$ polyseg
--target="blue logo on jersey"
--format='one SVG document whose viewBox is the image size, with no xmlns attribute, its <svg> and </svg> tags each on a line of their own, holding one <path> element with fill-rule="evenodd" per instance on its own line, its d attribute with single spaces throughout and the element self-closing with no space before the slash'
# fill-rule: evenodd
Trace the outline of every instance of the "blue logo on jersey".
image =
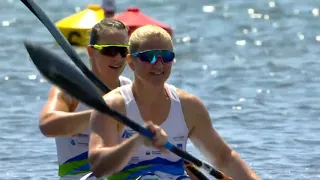
<svg viewBox="0 0 320 180">
<path fill-rule="evenodd" d="M 177 147 L 180 149 L 182 149 L 182 144 L 177 144 Z"/>
<path fill-rule="evenodd" d="M 73 139 L 69 142 L 73 145 L 75 145 L 76 144 L 74 140 Z"/>
<path fill-rule="evenodd" d="M 137 132 L 133 130 L 125 130 L 123 134 L 122 133 L 122 138 L 129 138 Z"/>
</svg>

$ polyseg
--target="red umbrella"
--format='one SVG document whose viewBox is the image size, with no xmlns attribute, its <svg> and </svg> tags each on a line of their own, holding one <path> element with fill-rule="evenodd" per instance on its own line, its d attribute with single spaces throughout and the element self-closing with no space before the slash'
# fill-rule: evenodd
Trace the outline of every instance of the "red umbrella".
<svg viewBox="0 0 320 180">
<path fill-rule="evenodd" d="M 138 8 L 128 8 L 125 12 L 117 14 L 113 17 L 113 18 L 122 22 L 128 26 L 129 28 L 129 34 L 131 35 L 132 32 L 136 29 L 142 26 L 150 24 L 151 25 L 156 25 L 163 28 L 164 29 L 172 36 L 172 30 L 169 26 L 162 23 L 154 19 L 147 15 L 142 13 Z"/>
</svg>

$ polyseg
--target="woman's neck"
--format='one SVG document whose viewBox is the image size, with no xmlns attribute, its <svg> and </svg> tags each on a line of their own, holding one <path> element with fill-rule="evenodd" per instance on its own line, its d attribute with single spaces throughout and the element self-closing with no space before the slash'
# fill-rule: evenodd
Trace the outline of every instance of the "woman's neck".
<svg viewBox="0 0 320 180">
<path fill-rule="evenodd" d="M 104 84 L 110 89 L 110 91 L 114 89 L 115 89 L 120 86 L 120 82 L 119 78 L 113 80 L 107 79 L 101 79 Z M 100 91 L 103 95 L 107 93 Z"/>
<path fill-rule="evenodd" d="M 168 96 L 164 87 L 164 83 L 162 86 L 155 86 L 151 84 L 145 83 L 138 79 L 135 79 L 134 83 L 133 81 L 132 89 L 135 100 L 146 105 L 150 105 L 158 101 L 164 100 L 168 99 Z"/>
<path fill-rule="evenodd" d="M 107 82 L 105 80 L 105 83 L 109 89 L 113 90 L 114 89 L 115 89 L 120 86 L 120 80 L 118 79 L 115 80 Z"/>
</svg>

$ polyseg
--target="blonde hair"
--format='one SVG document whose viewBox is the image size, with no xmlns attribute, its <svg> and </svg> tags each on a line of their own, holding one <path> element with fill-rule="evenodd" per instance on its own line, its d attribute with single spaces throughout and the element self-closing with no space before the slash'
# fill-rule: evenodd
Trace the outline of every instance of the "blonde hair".
<svg viewBox="0 0 320 180">
<path fill-rule="evenodd" d="M 146 25 L 136 29 L 131 35 L 129 39 L 130 51 L 130 53 L 134 53 L 137 52 L 143 42 L 153 37 L 157 37 L 169 42 L 170 42 L 172 48 L 173 46 L 173 44 L 172 39 L 169 33 L 162 28 L 158 26 L 152 25 Z"/>
</svg>

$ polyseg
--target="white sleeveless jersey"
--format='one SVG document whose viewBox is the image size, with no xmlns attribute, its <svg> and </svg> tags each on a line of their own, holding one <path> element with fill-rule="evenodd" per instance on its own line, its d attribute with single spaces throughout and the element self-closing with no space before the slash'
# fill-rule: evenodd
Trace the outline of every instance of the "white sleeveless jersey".
<svg viewBox="0 0 320 180">
<path fill-rule="evenodd" d="M 90 170 L 88 159 L 88 155 L 89 133 L 89 129 L 88 129 L 80 133 L 70 137 L 55 137 L 58 159 L 60 180 L 78 180 L 87 173 L 91 171 Z M 121 76 L 119 78 L 121 86 L 131 84 L 131 80 L 125 77 Z M 84 111 L 90 109 L 86 105 L 80 102 L 77 107 L 75 111 L 76 112 Z M 96 179 L 91 176 L 90 180 Z"/>
<path fill-rule="evenodd" d="M 188 180 L 190 179 L 186 174 L 184 170 L 184 160 L 170 152 L 169 154 L 164 154 L 159 150 L 142 146 L 132 157 L 130 161 L 124 169 L 113 175 L 107 177 L 108 180 L 118 180 L 137 179 L 144 180 L 142 179 L 163 180 Z M 167 84 L 165 85 L 167 93 L 171 100 L 170 112 L 167 118 L 160 126 L 168 134 L 168 141 L 185 151 L 189 132 L 185 121 L 180 101 L 175 87 L 171 85 Z M 119 89 L 125 102 L 127 117 L 133 120 L 137 123 L 143 125 L 144 121 L 141 116 L 132 92 L 132 84 L 123 86 Z M 123 127 L 120 138 L 121 142 L 135 134 L 137 132 L 126 126 Z"/>
</svg>

